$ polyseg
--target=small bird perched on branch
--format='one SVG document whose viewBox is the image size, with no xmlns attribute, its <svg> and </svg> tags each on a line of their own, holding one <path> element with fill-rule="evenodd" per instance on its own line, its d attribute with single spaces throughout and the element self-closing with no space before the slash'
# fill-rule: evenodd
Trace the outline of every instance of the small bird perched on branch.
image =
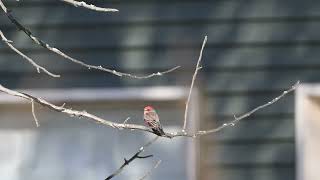
<svg viewBox="0 0 320 180">
<path fill-rule="evenodd" d="M 153 132 L 159 136 L 161 136 L 165 135 L 165 133 L 162 128 L 158 115 L 155 110 L 152 106 L 146 106 L 144 109 L 144 121 L 146 125 L 150 127 L 153 131 Z"/>
</svg>

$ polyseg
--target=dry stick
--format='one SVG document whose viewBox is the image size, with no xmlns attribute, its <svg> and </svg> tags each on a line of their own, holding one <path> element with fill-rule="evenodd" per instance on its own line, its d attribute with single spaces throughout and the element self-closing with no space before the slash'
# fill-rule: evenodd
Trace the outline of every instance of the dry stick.
<svg viewBox="0 0 320 180">
<path fill-rule="evenodd" d="M 30 30 L 25 27 L 20 23 L 12 16 L 11 11 L 6 8 L 2 1 L 3 0 L 0 0 L 0 5 L 3 10 L 9 19 L 18 29 L 23 31 L 27 36 L 37 44 L 46 49 L 52 52 L 69 60 L 74 63 L 78 64 L 85 67 L 89 69 L 93 69 L 102 71 L 113 74 L 120 77 L 124 76 L 127 77 L 138 79 L 145 79 L 150 78 L 156 76 L 161 76 L 165 74 L 169 73 L 179 68 L 181 66 L 177 66 L 165 71 L 161 72 L 154 73 L 147 75 L 142 76 L 134 75 L 133 74 L 120 72 L 112 69 L 105 68 L 100 65 L 101 66 L 98 66 L 87 64 L 75 58 L 69 56 L 60 50 L 56 48 L 51 46 L 40 39 L 34 36 Z"/>
<path fill-rule="evenodd" d="M 81 7 L 92 10 L 102 12 L 118 12 L 118 10 L 116 9 L 110 8 L 106 8 L 98 7 L 92 4 L 87 4 L 87 3 L 83 1 L 67 0 L 60 0 L 70 4 L 75 6 L 76 7 Z"/>
<path fill-rule="evenodd" d="M 40 73 L 40 69 L 41 70 L 48 75 L 52 77 L 60 77 L 60 75 L 54 74 L 48 71 L 48 70 L 34 62 L 35 61 L 31 59 L 31 58 L 27 56 L 17 49 L 11 44 L 13 42 L 9 40 L 4 36 L 4 35 L 2 31 L 0 29 L 0 35 L 2 39 L 2 40 L 7 46 L 25 59 L 36 68 L 37 72 Z"/>
<path fill-rule="evenodd" d="M 152 171 L 153 170 L 157 168 L 160 164 L 162 161 L 160 160 L 158 160 L 155 164 L 152 169 L 151 169 L 143 176 L 138 180 L 143 180 L 147 177 L 151 175 Z"/>
<path fill-rule="evenodd" d="M 188 113 L 189 108 L 189 104 L 191 97 L 192 92 L 195 80 L 198 72 L 202 67 L 201 68 L 200 64 L 202 57 L 203 51 L 207 41 L 207 36 L 205 36 L 200 52 L 200 53 L 197 63 L 195 71 L 193 75 L 191 85 L 189 91 L 188 97 L 186 103 L 184 117 L 184 121 L 183 125 L 182 132 L 185 132 L 187 123 Z"/>
<path fill-rule="evenodd" d="M 43 106 L 55 111 L 67 114 L 68 115 L 74 117 L 74 116 L 79 117 L 85 117 L 97 123 L 98 123 L 115 128 L 122 129 L 127 129 L 144 131 L 155 134 L 152 130 L 145 126 L 136 124 L 118 123 L 113 122 L 99 117 L 89 113 L 85 111 L 79 111 L 65 108 L 62 106 L 57 106 L 48 102 L 44 99 L 35 97 L 25 93 L 19 93 L 21 92 L 11 90 L 6 88 L 0 84 L 0 91 L 10 95 L 23 98 L 29 101 L 33 101 Z M 227 127 L 233 126 L 241 120 L 262 109 L 273 104 L 278 101 L 289 93 L 295 90 L 299 86 L 299 81 L 289 89 L 285 91 L 280 95 L 268 102 L 262 105 L 257 107 L 250 111 L 238 117 L 235 117 L 235 119 L 216 128 L 203 131 L 203 130 L 192 133 L 185 132 L 179 131 L 171 133 L 166 133 L 166 135 L 161 137 L 173 138 L 181 136 L 194 138 L 200 136 L 209 134 L 217 132 Z"/>
<path fill-rule="evenodd" d="M 120 168 L 115 171 L 115 172 L 108 176 L 105 180 L 109 180 L 111 179 L 120 173 L 121 173 L 125 166 L 128 166 L 130 163 L 131 162 L 136 159 L 141 159 L 146 158 L 153 157 L 153 155 L 144 156 L 140 156 L 141 153 L 144 152 L 145 148 L 149 146 L 156 141 L 159 137 L 158 135 L 157 137 L 156 137 L 141 147 L 139 149 L 131 158 L 127 160 L 128 159 L 124 158 L 124 162 L 120 167 Z"/>
</svg>

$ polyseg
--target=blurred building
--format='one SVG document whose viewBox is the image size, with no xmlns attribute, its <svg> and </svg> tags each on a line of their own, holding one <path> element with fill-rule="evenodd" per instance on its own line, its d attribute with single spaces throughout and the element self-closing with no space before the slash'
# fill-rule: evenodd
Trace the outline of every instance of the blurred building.
<svg viewBox="0 0 320 180">
<path fill-rule="evenodd" d="M 320 2 L 309 0 L 304 1 L 294 0 L 206 0 L 201 1 L 191 0 L 152 1 L 130 0 L 87 1 L 98 6 L 118 8 L 118 13 L 102 13 L 74 7 L 59 1 L 40 0 L 4 2 L 13 10 L 13 15 L 38 37 L 51 45 L 60 49 L 69 55 L 90 64 L 99 65 L 134 74 L 146 74 L 165 70 L 178 65 L 182 68 L 164 76 L 143 80 L 120 77 L 94 70 L 90 70 L 70 62 L 36 45 L 10 22 L 3 12 L 0 18 L 0 28 L 8 39 L 12 40 L 16 47 L 52 72 L 60 74 L 62 78 L 52 78 L 43 73 L 38 74 L 33 67 L 2 43 L 0 50 L 0 83 L 10 88 L 45 90 L 69 89 L 134 88 L 146 88 L 162 86 L 189 87 L 203 38 L 208 34 L 208 42 L 203 55 L 202 69 L 197 80 L 201 117 L 198 122 L 200 129 L 212 128 L 232 120 L 234 115 L 240 115 L 270 100 L 299 80 L 303 82 L 315 83 L 320 80 L 320 34 Z M 224 180 L 270 180 L 295 179 L 296 165 L 295 155 L 294 94 L 292 93 L 273 105 L 251 116 L 234 127 L 200 138 L 198 164 L 193 164 L 197 170 L 197 178 L 203 180 L 215 179 Z M 126 119 L 127 115 L 139 118 L 145 103 L 156 103 L 164 114 L 173 110 L 174 116 L 168 113 L 164 119 L 175 117 L 183 119 L 183 102 L 175 103 L 165 103 L 161 100 L 140 100 L 137 106 L 131 101 L 123 100 L 114 104 L 104 102 L 97 107 L 98 100 L 93 98 L 84 106 L 74 106 L 106 116 L 115 113 L 110 117 Z M 130 146 L 131 139 L 138 134 L 122 131 L 116 140 L 109 137 L 112 142 L 122 145 L 112 150 L 105 156 L 114 155 L 116 164 L 99 174 L 101 176 L 122 163 L 122 158 L 130 156 L 144 141 L 142 140 L 131 149 L 126 148 Z M 186 168 L 180 167 L 176 176 L 167 177 L 161 165 L 150 179 L 183 179 L 188 176 Z M 21 117 L 26 117 L 31 107 L 10 106 L 3 103 L 1 112 L 7 116 L 15 112 L 25 111 Z M 169 156 L 161 155 L 164 163 L 170 161 L 170 157 L 185 148 L 182 141 L 181 146 L 161 151 Z M 90 145 L 91 149 L 85 144 L 80 152 L 99 152 L 99 141 Z M 78 157 L 81 158 L 81 153 L 76 156 L 72 150 L 69 155 L 75 164 L 65 159 L 69 167 L 76 166 Z M 63 143 L 67 144 L 75 138 L 81 136 L 81 127 L 72 130 L 76 135 L 64 139 Z M 28 121 L 16 117 L 16 124 L 23 122 L 27 128 L 33 126 L 32 115 Z M 4 119 L 6 126 L 1 127 L 1 134 L 5 134 L 9 128 L 19 128 Z M 46 110 L 46 115 L 39 117 L 41 121 L 50 115 L 50 121 L 64 116 L 50 113 Z M 53 135 L 59 127 L 59 122 L 65 122 L 58 120 L 48 128 Z M 164 121 L 168 126 L 179 127 L 181 121 L 174 119 L 173 123 L 169 121 Z M 84 167 L 101 167 L 94 162 L 82 162 Z M 91 130 L 106 135 L 119 132 L 105 128 L 109 132 Z M 64 176 L 56 176 L 62 179 L 68 179 L 68 173 L 73 172 L 71 168 L 64 172 Z M 84 121 L 78 123 L 84 123 L 83 129 L 93 126 Z M 44 153 L 49 150 L 39 148 L 35 153 Z M 37 159 L 37 161 L 45 161 L 49 164 L 52 159 Z M 36 169 L 37 162 L 34 162 L 29 171 Z M 97 139 L 102 137 L 97 135 L 87 140 Z M 1 159 L 0 164 L 8 163 L 5 159 Z M 63 128 L 72 128 L 71 121 L 67 121 L 70 125 Z M 124 155 L 118 152 L 125 148 Z M 46 131 L 41 127 L 35 131 Z M 60 137 L 54 141 L 60 143 Z M 118 111 L 125 107 L 125 112 Z M 129 142 L 121 143 L 122 139 Z M 100 161 L 100 155 L 95 158 Z M 168 162 L 165 167 L 170 167 Z"/>
</svg>

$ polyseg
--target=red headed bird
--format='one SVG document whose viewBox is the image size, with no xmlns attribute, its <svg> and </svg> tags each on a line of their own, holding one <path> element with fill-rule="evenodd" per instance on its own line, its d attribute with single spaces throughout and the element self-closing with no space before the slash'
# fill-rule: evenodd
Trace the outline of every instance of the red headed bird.
<svg viewBox="0 0 320 180">
<path fill-rule="evenodd" d="M 146 106 L 144 109 L 144 121 L 146 125 L 150 127 L 153 131 L 153 132 L 159 136 L 161 136 L 165 135 L 165 133 L 162 128 L 158 115 L 155 110 L 152 106 Z"/>
</svg>

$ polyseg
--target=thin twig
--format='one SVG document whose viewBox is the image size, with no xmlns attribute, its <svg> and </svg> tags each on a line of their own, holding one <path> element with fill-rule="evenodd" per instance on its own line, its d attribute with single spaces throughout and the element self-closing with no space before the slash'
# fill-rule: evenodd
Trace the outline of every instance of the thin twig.
<svg viewBox="0 0 320 180">
<path fill-rule="evenodd" d="M 37 127 L 41 126 L 40 125 L 35 113 L 35 107 L 33 99 L 31 102 L 32 112 L 33 117 Z"/>
<path fill-rule="evenodd" d="M 300 82 L 298 80 L 291 88 L 282 92 L 282 94 L 276 97 L 270 101 L 253 109 L 250 111 L 238 117 L 234 116 L 234 120 L 231 121 L 220 126 L 216 128 L 204 131 L 199 131 L 194 135 L 197 136 L 205 135 L 217 132 L 227 127 L 234 126 L 241 120 L 246 118 L 253 114 L 254 113 L 273 104 L 285 96 L 289 93 L 293 91 L 299 86 Z"/>
<path fill-rule="evenodd" d="M 127 117 L 123 123 L 124 124 L 125 124 L 129 121 L 127 120 L 130 120 L 130 117 L 128 117 L 128 119 Z"/>
<path fill-rule="evenodd" d="M 195 71 L 193 75 L 191 85 L 189 91 L 188 97 L 186 103 L 184 117 L 184 121 L 182 131 L 185 132 L 186 128 L 188 115 L 189 105 L 190 101 L 193 88 L 196 77 L 198 72 L 202 67 L 200 65 L 202 58 L 203 51 L 207 41 L 207 37 L 206 35 L 203 41 L 199 56 L 196 67 Z"/>
<path fill-rule="evenodd" d="M 102 12 L 118 12 L 119 10 L 111 8 L 106 8 L 98 7 L 94 5 L 90 4 L 87 4 L 87 3 L 83 1 L 67 0 L 60 0 L 70 4 L 75 6 L 76 7 L 81 7 L 92 10 Z"/>
<path fill-rule="evenodd" d="M 115 171 L 115 172 L 108 176 L 105 180 L 109 180 L 111 179 L 120 173 L 121 173 L 125 166 L 128 166 L 132 161 L 136 159 L 147 158 L 154 156 L 152 155 L 144 156 L 140 156 L 141 153 L 144 152 L 145 148 L 146 148 L 156 141 L 159 137 L 158 135 L 157 137 L 156 137 L 141 147 L 139 149 L 128 161 L 125 157 L 124 159 L 124 163 L 120 166 L 120 168 Z"/>
<path fill-rule="evenodd" d="M 149 176 L 151 175 L 152 171 L 153 170 L 157 168 L 160 164 L 162 161 L 160 160 L 158 160 L 152 168 L 153 169 L 151 169 L 143 176 L 138 180 L 143 180 Z"/>
<path fill-rule="evenodd" d="M 130 117 L 127 117 L 122 124 L 125 125 L 130 119 Z M 119 128 L 121 130 L 124 128 Z"/>
<path fill-rule="evenodd" d="M 30 30 L 25 27 L 13 17 L 10 10 L 6 8 L 7 7 L 3 4 L 2 0 L 0 0 L 0 5 L 3 10 L 9 19 L 18 29 L 23 31 L 32 41 L 44 48 L 58 55 L 63 57 L 68 60 L 72 62 L 85 67 L 89 69 L 93 69 L 98 70 L 109 73 L 121 77 L 127 77 L 137 79 L 145 79 L 150 78 L 156 76 L 161 76 L 165 74 L 169 73 L 179 68 L 181 66 L 177 66 L 170 69 L 162 72 L 158 72 L 147 75 L 140 76 L 131 74 L 129 73 L 120 72 L 113 69 L 106 68 L 100 65 L 98 66 L 92 65 L 85 63 L 82 61 L 72 57 L 66 54 L 57 48 L 53 47 L 52 47 L 48 44 L 40 39 L 34 36 Z"/>
<path fill-rule="evenodd" d="M 60 77 L 60 75 L 54 74 L 48 71 L 48 70 L 34 62 L 35 61 L 31 59 L 31 58 L 27 56 L 17 49 L 11 44 L 12 42 L 12 41 L 7 39 L 4 35 L 2 31 L 0 29 L 0 35 L 2 40 L 8 47 L 14 51 L 19 55 L 25 59 L 36 68 L 37 72 L 40 73 L 40 70 L 47 74 L 48 75 L 52 77 Z"/>
</svg>

